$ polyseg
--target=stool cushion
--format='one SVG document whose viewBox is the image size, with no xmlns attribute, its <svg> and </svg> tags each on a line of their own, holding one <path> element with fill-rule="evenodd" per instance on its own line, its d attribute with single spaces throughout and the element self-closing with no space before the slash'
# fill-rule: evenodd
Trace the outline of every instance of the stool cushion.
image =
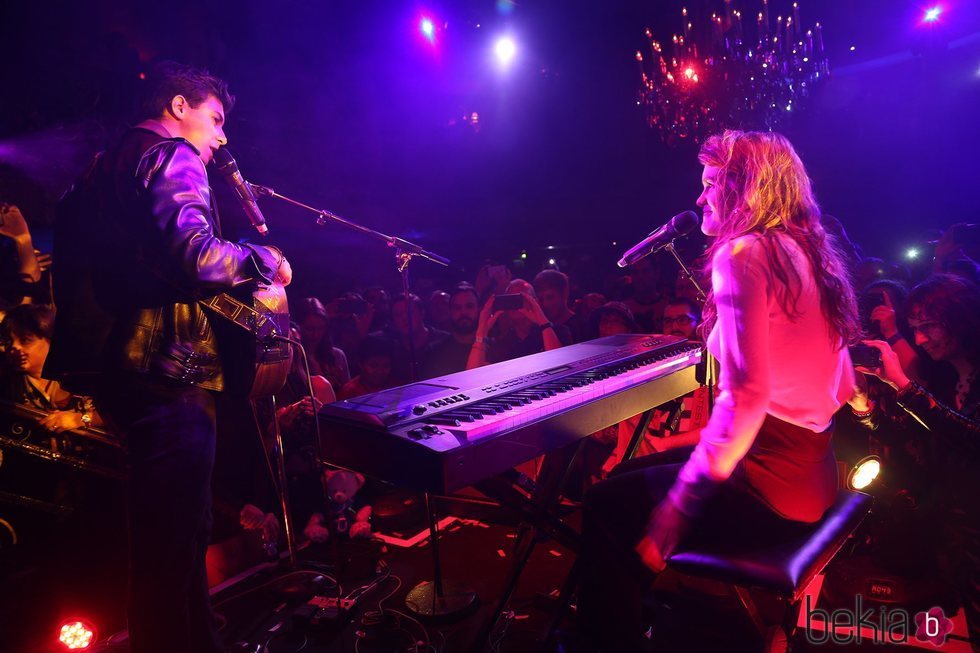
<svg viewBox="0 0 980 653">
<path fill-rule="evenodd" d="M 841 489 L 835 502 L 817 523 L 804 523 L 785 520 L 772 513 L 749 511 L 740 522 L 739 515 L 728 515 L 737 521 L 701 527 L 669 558 L 668 566 L 687 574 L 711 578 L 746 587 L 759 587 L 776 591 L 782 595 L 796 600 L 812 578 L 821 571 L 870 511 L 874 499 L 867 494 Z"/>
</svg>

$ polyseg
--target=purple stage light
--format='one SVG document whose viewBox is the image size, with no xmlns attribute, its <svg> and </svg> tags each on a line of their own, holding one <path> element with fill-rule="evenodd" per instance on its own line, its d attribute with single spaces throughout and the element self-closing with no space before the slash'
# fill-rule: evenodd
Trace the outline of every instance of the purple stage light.
<svg viewBox="0 0 980 653">
<path fill-rule="evenodd" d="M 929 9 L 925 12 L 923 20 L 925 22 L 935 22 L 938 20 L 941 13 L 941 7 L 937 6 Z"/>
<path fill-rule="evenodd" d="M 497 39 L 494 49 L 495 54 L 500 64 L 506 66 L 510 64 L 516 55 L 517 49 L 516 44 L 512 38 L 506 36 Z"/>
</svg>

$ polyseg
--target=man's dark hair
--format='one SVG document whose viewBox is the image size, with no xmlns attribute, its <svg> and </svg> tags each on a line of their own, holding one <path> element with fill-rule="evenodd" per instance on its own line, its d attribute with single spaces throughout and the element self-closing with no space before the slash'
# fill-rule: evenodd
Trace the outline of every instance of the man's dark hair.
<svg viewBox="0 0 980 653">
<path fill-rule="evenodd" d="M 55 314 L 53 309 L 46 305 L 34 304 L 21 304 L 10 309 L 0 324 L 0 342 L 8 343 L 14 335 L 22 339 L 28 336 L 43 338 L 49 340 L 53 337 L 54 321 Z"/>
<path fill-rule="evenodd" d="M 235 97 L 229 93 L 227 82 L 212 75 L 206 70 L 172 61 L 162 61 L 154 66 L 147 77 L 147 85 L 140 108 L 140 119 L 159 118 L 170 106 L 172 99 L 178 95 L 184 96 L 192 108 L 196 108 L 211 95 L 222 103 L 226 115 L 234 107 Z"/>
<path fill-rule="evenodd" d="M 690 314 L 694 316 L 697 322 L 701 322 L 702 312 L 701 306 L 694 300 L 686 297 L 676 297 L 669 300 L 665 306 L 685 306 Z"/>
<path fill-rule="evenodd" d="M 568 276 L 558 270 L 550 269 L 546 269 L 538 273 L 534 278 L 533 285 L 536 290 L 543 289 L 551 289 L 556 290 L 563 295 L 569 293 L 569 281 Z"/>
<path fill-rule="evenodd" d="M 450 290 L 450 302 L 454 299 L 456 295 L 463 293 L 469 293 L 473 295 L 479 308 L 480 302 L 480 298 L 474 286 L 468 283 L 461 283 Z"/>
</svg>

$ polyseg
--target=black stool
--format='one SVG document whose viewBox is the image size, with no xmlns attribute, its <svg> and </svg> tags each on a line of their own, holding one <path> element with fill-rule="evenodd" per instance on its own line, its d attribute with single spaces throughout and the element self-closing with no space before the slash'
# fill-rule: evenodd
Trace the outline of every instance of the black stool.
<svg viewBox="0 0 980 653">
<path fill-rule="evenodd" d="M 680 549 L 669 558 L 668 567 L 687 575 L 721 581 L 730 585 L 766 643 L 766 650 L 772 652 L 785 651 L 796 626 L 802 597 L 811 580 L 823 570 L 870 511 L 874 499 L 870 495 L 841 489 L 835 502 L 818 523 L 804 523 L 775 520 L 754 524 L 750 518 L 735 532 L 727 532 L 724 537 L 707 538 Z M 749 592 L 749 587 L 771 591 L 787 604 L 782 624 L 766 624 Z"/>
</svg>

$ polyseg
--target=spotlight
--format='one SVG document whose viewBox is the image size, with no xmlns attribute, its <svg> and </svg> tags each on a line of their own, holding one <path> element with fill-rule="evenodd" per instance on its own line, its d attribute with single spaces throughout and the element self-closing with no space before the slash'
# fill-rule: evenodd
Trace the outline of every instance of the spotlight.
<svg viewBox="0 0 980 653">
<path fill-rule="evenodd" d="M 435 33 L 435 26 L 432 20 L 426 17 L 421 19 L 420 24 L 420 29 L 425 38 L 432 42 L 434 41 Z"/>
<path fill-rule="evenodd" d="M 60 629 L 59 636 L 59 641 L 64 648 L 68 650 L 79 650 L 88 649 L 95 641 L 95 637 L 96 633 L 94 627 L 84 621 L 78 620 L 71 620 L 63 623 Z"/>
<path fill-rule="evenodd" d="M 522 251 L 520 255 L 520 257 L 522 260 L 526 260 L 527 259 L 527 255 L 526 251 Z"/>
<path fill-rule="evenodd" d="M 851 470 L 848 475 L 847 482 L 848 487 L 853 490 L 862 490 L 868 487 L 875 481 L 879 474 L 881 468 L 880 459 L 876 456 L 871 455 L 858 462 Z"/>
<path fill-rule="evenodd" d="M 551 258 L 548 260 L 548 264 L 553 266 L 556 265 L 556 259 L 552 258 Z"/>
<path fill-rule="evenodd" d="M 506 66 L 510 64 L 516 55 L 517 49 L 516 44 L 512 38 L 504 36 L 498 39 L 495 45 L 494 50 L 496 57 L 501 65 Z"/>
<path fill-rule="evenodd" d="M 911 261 L 917 259 L 920 255 L 920 251 L 916 248 L 913 247 L 906 250 L 905 254 L 905 258 Z"/>
<path fill-rule="evenodd" d="M 935 22 L 938 20 L 941 13 L 941 7 L 937 6 L 927 10 L 924 15 L 923 22 Z"/>
</svg>

